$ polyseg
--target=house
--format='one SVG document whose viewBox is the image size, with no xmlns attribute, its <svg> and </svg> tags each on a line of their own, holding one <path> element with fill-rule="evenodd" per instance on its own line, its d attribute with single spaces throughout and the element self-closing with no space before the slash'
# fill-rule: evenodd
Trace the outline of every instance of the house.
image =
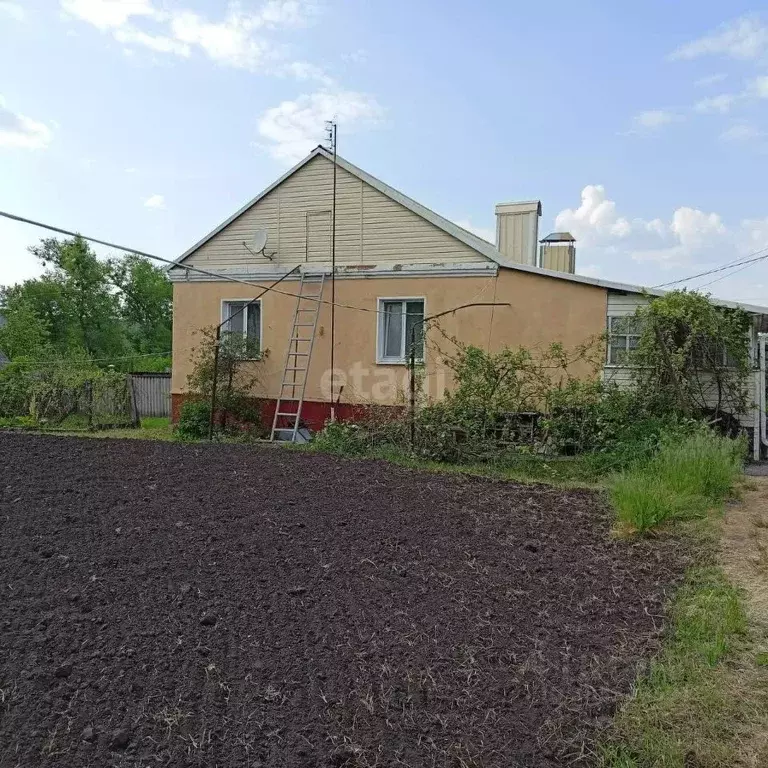
<svg viewBox="0 0 768 768">
<path fill-rule="evenodd" d="M 418 334 L 418 356 L 424 358 L 424 388 L 431 397 L 440 397 L 451 380 L 440 353 L 440 343 L 452 338 L 493 350 L 508 346 L 536 347 L 560 340 L 568 349 L 614 329 L 615 319 L 633 314 L 637 307 L 659 292 L 575 274 L 575 242 L 568 233 L 555 233 L 538 242 L 539 201 L 497 204 L 497 245 L 489 243 L 411 199 L 340 157 L 336 158 L 335 277 L 333 290 L 330 285 L 333 233 L 334 158 L 321 146 L 188 250 L 169 269 L 174 301 L 172 402 L 175 419 L 185 394 L 197 330 L 224 322 L 224 329 L 244 334 L 270 353 L 258 362 L 262 391 L 257 395 L 266 398 L 266 419 L 274 411 L 287 370 L 303 368 L 286 362 L 302 276 L 325 275 L 322 298 L 312 335 L 309 369 L 293 376 L 306 379 L 301 420 L 319 429 L 334 408 L 342 419 L 368 404 L 391 406 L 401 404 L 409 383 L 407 353 L 422 319 L 442 315 L 435 323 L 426 323 L 429 344 Z M 613 333 L 604 372 L 612 379 L 628 378 L 619 349 L 632 345 L 631 332 Z M 722 301 L 723 306 L 741 306 L 754 316 L 751 344 L 755 350 L 768 309 Z M 335 294 L 334 385 L 331 389 L 331 289 Z M 296 268 L 286 279 L 241 312 L 244 304 Z M 753 430 L 758 424 L 757 412 L 742 415 L 744 424 Z"/>
</svg>

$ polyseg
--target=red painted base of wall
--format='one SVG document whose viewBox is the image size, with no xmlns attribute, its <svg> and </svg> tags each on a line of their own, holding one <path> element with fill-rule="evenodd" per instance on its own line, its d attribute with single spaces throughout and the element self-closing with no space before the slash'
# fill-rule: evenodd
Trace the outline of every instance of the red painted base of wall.
<svg viewBox="0 0 768 768">
<path fill-rule="evenodd" d="M 305 401 L 303 405 L 301 423 L 313 431 L 320 431 L 331 417 L 331 404 L 327 402 Z M 350 422 L 361 421 L 370 416 L 372 408 L 381 411 L 391 412 L 393 414 L 404 411 L 403 406 L 371 406 L 340 403 L 335 409 L 337 420 Z M 277 404 L 277 400 L 261 400 L 261 420 L 265 429 L 271 429 L 275 409 Z M 182 405 L 187 396 L 182 394 L 171 394 L 171 420 L 174 424 L 178 422 Z"/>
</svg>

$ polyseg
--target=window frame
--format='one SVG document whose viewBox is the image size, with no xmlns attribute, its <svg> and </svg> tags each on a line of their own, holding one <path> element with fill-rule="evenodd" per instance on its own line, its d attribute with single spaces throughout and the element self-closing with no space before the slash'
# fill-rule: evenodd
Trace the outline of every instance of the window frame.
<svg viewBox="0 0 768 768">
<path fill-rule="evenodd" d="M 423 308 L 423 317 L 427 318 L 426 305 L 426 296 L 392 296 L 390 297 L 377 297 L 376 336 L 376 364 L 381 365 L 408 365 L 406 330 L 407 323 L 405 322 L 406 306 L 407 302 L 422 302 Z M 402 304 L 402 312 L 403 318 L 401 338 L 401 347 L 403 351 L 403 357 L 388 357 L 384 355 L 384 304 L 389 302 L 398 302 Z M 416 357 L 416 364 L 423 365 L 425 361 L 425 344 L 423 340 L 421 357 Z"/>
<path fill-rule="evenodd" d="M 630 337 L 640 339 L 642 333 L 614 333 L 612 327 L 614 320 L 639 320 L 633 313 L 629 315 L 607 315 L 607 338 L 605 367 L 616 368 L 627 368 L 636 367 L 628 360 L 631 350 L 636 347 L 630 347 L 629 343 Z M 627 359 L 623 362 L 611 362 L 611 351 L 614 337 L 625 337 L 624 349 Z"/>
<path fill-rule="evenodd" d="M 247 339 L 248 317 L 248 313 L 252 306 L 258 305 L 259 309 L 258 339 L 259 353 L 256 357 L 248 357 L 243 359 L 248 360 L 261 360 L 264 347 L 263 338 L 263 304 L 261 299 L 247 298 L 226 298 L 221 300 L 220 315 L 222 326 L 222 331 L 226 333 L 235 333 L 226 329 L 226 325 L 229 320 L 225 313 L 227 305 L 234 303 L 250 303 L 250 306 L 246 307 L 244 311 L 243 324 L 243 337 Z"/>
</svg>

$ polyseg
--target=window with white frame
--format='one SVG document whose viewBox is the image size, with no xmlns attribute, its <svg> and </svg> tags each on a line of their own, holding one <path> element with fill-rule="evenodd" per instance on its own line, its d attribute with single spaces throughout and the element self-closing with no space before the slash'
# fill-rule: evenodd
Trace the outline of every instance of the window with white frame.
<svg viewBox="0 0 768 768">
<path fill-rule="evenodd" d="M 248 354 L 256 357 L 261 347 L 261 301 L 250 302 L 246 300 L 241 301 L 224 301 L 222 305 L 222 317 L 224 324 L 222 329 L 225 333 L 236 334 L 243 337 L 247 349 L 253 351 Z"/>
<path fill-rule="evenodd" d="M 415 345 L 415 358 L 420 362 L 424 360 L 424 300 L 415 298 L 385 298 L 378 301 L 378 343 L 377 358 L 379 363 L 406 363 L 410 357 L 411 343 Z"/>
<path fill-rule="evenodd" d="M 634 316 L 610 316 L 608 320 L 608 365 L 626 365 L 631 364 L 632 351 L 637 348 L 642 331 L 642 320 Z"/>
</svg>

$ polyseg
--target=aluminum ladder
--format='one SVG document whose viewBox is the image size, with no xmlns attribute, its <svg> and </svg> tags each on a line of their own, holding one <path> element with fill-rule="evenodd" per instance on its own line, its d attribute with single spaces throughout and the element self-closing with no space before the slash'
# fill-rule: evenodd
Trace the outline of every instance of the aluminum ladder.
<svg viewBox="0 0 768 768">
<path fill-rule="evenodd" d="M 282 441 L 295 442 L 298 434 L 308 375 L 325 282 L 325 273 L 306 273 L 302 271 L 290 338 L 287 350 L 281 386 L 274 415 L 270 439 L 274 441 Z"/>
</svg>

